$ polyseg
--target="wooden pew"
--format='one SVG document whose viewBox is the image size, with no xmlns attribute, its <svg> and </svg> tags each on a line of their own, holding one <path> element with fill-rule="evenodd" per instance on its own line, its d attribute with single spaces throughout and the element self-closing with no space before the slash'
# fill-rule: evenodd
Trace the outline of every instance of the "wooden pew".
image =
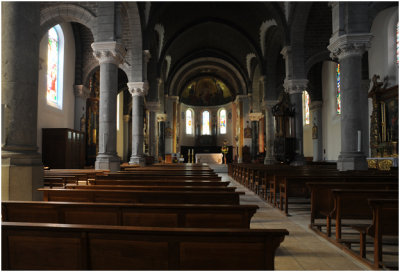
<svg viewBox="0 0 400 272">
<path fill-rule="evenodd" d="M 360 255 L 362 258 L 366 258 L 366 235 L 370 236 L 374 238 L 374 258 L 373 265 L 374 269 L 379 269 L 384 266 L 382 262 L 383 260 L 382 255 L 383 242 L 382 244 L 383 236 L 396 236 L 398 241 L 399 226 L 398 222 L 399 216 L 399 211 L 398 207 L 399 203 L 398 199 L 369 199 L 368 201 L 369 205 L 372 209 L 373 217 L 371 224 L 367 225 L 353 225 L 352 227 L 360 232 Z"/>
<path fill-rule="evenodd" d="M 104 185 L 68 185 L 64 188 L 69 189 L 87 189 L 110 190 L 129 190 L 150 191 L 204 191 L 227 192 L 234 192 L 236 189 L 236 187 L 218 186 L 192 186 L 183 184 L 178 186 L 162 185 Z"/>
<path fill-rule="evenodd" d="M 251 219 L 258 208 L 258 205 L 217 205 L 183 204 L 162 204 L 96 203 L 26 201 L 2 201 L 2 222 L 26 222 L 49 223 L 76 224 L 116 225 L 133 226 L 162 227 L 185 227 L 208 228 L 249 228 Z"/>
<path fill-rule="evenodd" d="M 204 191 L 137 191 L 115 190 L 77 189 L 59 189 L 41 188 L 37 190 L 44 193 L 43 201 L 55 201 L 78 202 L 99 202 L 136 203 L 156 203 L 179 204 L 223 204 L 238 205 L 240 192 L 226 192 Z"/>
<path fill-rule="evenodd" d="M 343 219 L 372 219 L 372 212 L 368 204 L 368 199 L 374 198 L 391 199 L 398 199 L 398 190 L 377 190 L 369 189 L 371 190 L 349 189 L 333 189 L 332 191 L 334 199 L 334 203 L 336 231 L 336 241 L 341 242 L 341 228 Z"/>
<path fill-rule="evenodd" d="M 318 231 L 321 231 L 321 224 L 316 224 L 314 220 L 321 219 L 325 219 L 326 233 L 327 237 L 331 236 L 331 219 L 335 217 L 334 199 L 332 191 L 334 189 L 366 189 L 389 190 L 398 190 L 398 181 L 382 181 L 366 179 L 365 181 L 336 181 L 334 179 L 328 179 L 321 181 L 309 181 L 306 183 L 311 192 L 311 205 L 310 228 L 316 227 Z"/>
<path fill-rule="evenodd" d="M 221 177 L 217 176 L 213 176 L 191 175 L 165 175 L 161 173 L 157 174 L 147 173 L 110 173 L 110 174 L 102 176 L 97 176 L 96 179 L 133 179 L 131 180 L 138 179 L 145 179 L 166 180 L 205 180 L 220 181 Z"/>
<path fill-rule="evenodd" d="M 264 230 L 252 229 L 215 229 L 193 228 L 168 228 L 88 225 L 12 222 L 2 222 L 2 269 L 9 270 L 144 270 L 274 270 L 274 263 L 275 251 L 288 233 L 285 229 Z"/>
<path fill-rule="evenodd" d="M 95 180 L 89 180 L 90 185 L 142 185 L 163 186 L 167 185 L 172 186 L 179 186 L 183 185 L 196 186 L 227 186 L 231 183 L 228 181 L 215 181 L 193 180 L 171 180 L 167 179 L 157 180 L 150 179 L 146 180 L 130 180 L 128 179 L 124 180 L 100 179 Z"/>
</svg>

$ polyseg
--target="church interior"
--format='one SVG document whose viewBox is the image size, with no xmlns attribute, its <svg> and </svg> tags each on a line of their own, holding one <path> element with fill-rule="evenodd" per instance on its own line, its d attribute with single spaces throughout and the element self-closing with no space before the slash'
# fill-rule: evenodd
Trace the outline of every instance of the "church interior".
<svg viewBox="0 0 400 272">
<path fill-rule="evenodd" d="M 57 2 L 2 2 L 1 75 L 1 118 L 2 270 L 333 270 L 398 270 L 398 93 L 400 50 L 398 2 L 259 1 L 243 2 L 185 1 Z"/>
</svg>

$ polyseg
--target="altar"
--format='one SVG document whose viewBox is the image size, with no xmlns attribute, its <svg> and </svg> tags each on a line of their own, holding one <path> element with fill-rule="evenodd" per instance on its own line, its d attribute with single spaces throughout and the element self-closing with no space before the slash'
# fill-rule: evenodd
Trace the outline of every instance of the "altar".
<svg viewBox="0 0 400 272">
<path fill-rule="evenodd" d="M 223 154 L 221 153 L 198 153 L 196 154 L 195 155 L 196 163 L 200 163 L 217 164 L 222 164 L 223 160 Z"/>
</svg>

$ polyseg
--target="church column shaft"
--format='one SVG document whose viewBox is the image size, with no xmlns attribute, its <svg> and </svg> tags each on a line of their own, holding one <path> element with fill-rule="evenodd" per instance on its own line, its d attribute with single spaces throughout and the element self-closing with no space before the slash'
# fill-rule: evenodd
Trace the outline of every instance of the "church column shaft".
<svg viewBox="0 0 400 272">
<path fill-rule="evenodd" d="M 158 129 L 158 157 L 160 157 L 163 159 L 165 159 L 165 122 L 167 118 L 167 115 L 165 114 L 159 114 L 157 115 Z"/>
<path fill-rule="evenodd" d="M 97 42 L 92 44 L 94 55 L 99 61 L 100 65 L 100 91 L 99 114 L 99 152 L 96 158 L 95 167 L 97 169 L 106 169 L 112 171 L 118 171 L 120 168 L 120 160 L 116 152 L 117 140 L 116 120 L 117 106 L 118 71 L 118 65 L 121 63 L 126 52 L 123 46 L 112 40 L 111 42 Z"/>
<path fill-rule="evenodd" d="M 311 110 L 313 121 L 312 125 L 313 125 L 312 131 L 313 151 L 313 161 L 322 161 L 323 159 L 323 149 L 322 128 L 322 101 L 316 101 L 311 103 Z"/>
<path fill-rule="evenodd" d="M 144 164 L 143 143 L 144 137 L 143 133 L 144 123 L 143 115 L 144 103 L 144 97 L 148 89 L 148 84 L 144 82 L 131 82 L 127 84 L 132 95 L 132 153 L 131 158 L 129 164 Z"/>
</svg>

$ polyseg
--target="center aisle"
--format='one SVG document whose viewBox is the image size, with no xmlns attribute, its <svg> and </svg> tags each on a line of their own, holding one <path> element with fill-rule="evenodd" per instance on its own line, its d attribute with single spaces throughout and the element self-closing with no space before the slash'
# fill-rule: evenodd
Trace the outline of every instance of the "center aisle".
<svg viewBox="0 0 400 272">
<path fill-rule="evenodd" d="M 235 181 L 226 174 L 219 173 L 223 181 L 230 181 L 233 186 L 237 187 L 237 191 L 244 191 L 245 195 L 240 196 L 240 204 L 254 204 L 260 206 L 251 221 L 250 228 L 283 228 L 288 230 L 289 234 L 277 250 L 275 260 L 275 270 L 372 270 L 344 252 L 313 232 L 308 227 L 310 220 L 309 211 L 301 210 L 291 212 L 291 216 L 287 217 L 278 210 L 273 208 L 254 193 Z"/>
</svg>

